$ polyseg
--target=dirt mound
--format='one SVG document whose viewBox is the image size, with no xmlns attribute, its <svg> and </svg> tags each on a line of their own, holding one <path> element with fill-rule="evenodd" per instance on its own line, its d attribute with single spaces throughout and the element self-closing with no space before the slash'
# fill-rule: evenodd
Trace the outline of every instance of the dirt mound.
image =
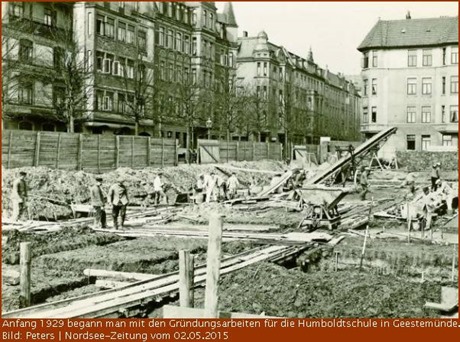
<svg viewBox="0 0 460 342">
<path fill-rule="evenodd" d="M 42 167 L 36 168 L 2 169 L 2 205 L 3 213 L 11 213 L 11 205 L 10 196 L 13 180 L 18 177 L 20 171 L 27 172 L 26 181 L 29 189 L 28 210 L 29 219 L 45 219 L 54 220 L 71 216 L 71 204 L 87 204 L 90 200 L 90 188 L 94 183 L 95 175 L 81 171 L 56 170 Z M 228 173 L 235 171 L 241 183 L 252 184 L 269 184 L 270 176 L 264 173 L 257 173 L 231 169 L 227 166 L 272 171 L 280 171 L 285 168 L 281 162 L 273 161 L 261 161 L 257 162 L 233 162 L 228 164 L 210 165 L 180 165 L 176 167 L 168 167 L 163 169 L 153 168 L 147 168 L 140 170 L 135 170 L 128 168 L 120 168 L 116 170 L 102 175 L 103 180 L 102 189 L 107 193 L 111 185 L 121 178 L 125 180 L 131 204 L 136 205 L 142 205 L 150 188 L 143 183 L 151 183 L 156 172 L 163 171 L 163 180 L 166 190 L 174 188 L 176 193 L 191 190 L 200 174 L 216 171 L 223 177 L 227 176 L 216 168 L 217 165 L 222 169 L 228 168 Z"/>
<path fill-rule="evenodd" d="M 304 273 L 294 270 L 288 270 L 282 267 L 267 263 L 261 263 L 246 268 L 240 271 L 223 276 L 219 286 L 219 309 L 223 311 L 252 313 L 259 314 L 263 312 L 267 315 L 283 317 L 329 317 L 333 318 L 344 317 L 429 317 L 431 313 L 422 309 L 425 301 L 439 302 L 440 286 L 426 283 L 421 284 L 407 281 L 398 277 L 384 276 L 346 271 L 325 273 L 326 272 Z M 197 295 L 198 306 L 202 305 L 202 295 Z"/>
</svg>

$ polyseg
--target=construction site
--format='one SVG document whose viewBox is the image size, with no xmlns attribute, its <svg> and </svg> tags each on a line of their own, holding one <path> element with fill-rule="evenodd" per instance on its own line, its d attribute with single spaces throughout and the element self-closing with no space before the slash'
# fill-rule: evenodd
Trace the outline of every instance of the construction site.
<svg viewBox="0 0 460 342">
<path fill-rule="evenodd" d="M 458 171 L 442 169 L 441 185 L 430 193 L 434 205 L 431 227 L 426 224 L 424 187 L 430 187 L 430 164 L 418 172 L 383 164 L 374 155 L 396 128 L 391 128 L 377 134 L 348 153 L 332 161 L 319 164 L 304 160 L 293 160 L 288 164 L 275 160 L 241 161 L 201 165 L 196 164 L 154 168 L 121 167 L 100 175 L 104 192 L 120 178 L 124 179 L 129 196 L 125 225 L 120 229 L 113 229 L 110 208 L 106 207 L 108 226 L 105 230 L 93 226 L 89 189 L 94 183 L 95 174 L 44 167 L 3 168 L 2 176 L 2 318 L 202 317 L 208 295 L 210 263 L 217 267 L 213 289 L 220 317 L 252 317 L 329 318 L 362 317 L 381 318 L 458 317 Z M 192 190 L 200 175 L 215 173 L 224 180 L 235 174 L 240 184 L 235 198 L 208 202 L 195 199 Z M 28 198 L 26 220 L 11 221 L 11 204 L 8 199 L 14 181 L 21 171 L 27 173 Z M 162 170 L 165 198 L 157 206 L 149 202 L 147 184 L 151 176 Z M 363 199 L 358 189 L 360 173 L 369 168 L 369 191 Z M 219 230 L 217 249 L 210 253 L 211 237 Z M 409 173 L 414 179 L 415 187 L 413 193 L 405 183 Z M 30 282 L 28 290 L 24 288 L 24 281 Z"/>
</svg>

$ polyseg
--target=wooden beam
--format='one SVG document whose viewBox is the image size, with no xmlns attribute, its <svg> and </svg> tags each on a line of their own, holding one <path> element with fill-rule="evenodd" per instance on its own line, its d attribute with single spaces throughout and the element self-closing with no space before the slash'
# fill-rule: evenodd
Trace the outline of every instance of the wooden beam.
<svg viewBox="0 0 460 342">
<path fill-rule="evenodd" d="M 140 281 L 141 280 L 151 280 L 160 276 L 158 275 L 141 273 L 131 272 L 124 272 L 114 271 L 99 269 L 85 269 L 83 272 L 85 276 L 100 277 L 116 278 L 125 279 L 132 279 Z"/>
<path fill-rule="evenodd" d="M 206 286 L 204 316 L 206 318 L 218 318 L 218 284 L 220 272 L 221 251 L 223 224 L 223 217 L 218 214 L 212 214 L 209 223 L 209 234 L 207 254 Z"/>
<path fill-rule="evenodd" d="M 60 152 L 61 138 L 61 133 L 58 133 L 57 143 L 56 152 L 56 159 L 55 168 L 58 169 L 59 167 Z"/>
<path fill-rule="evenodd" d="M 193 285 L 193 272 L 194 271 L 190 272 L 190 268 L 191 264 L 190 261 L 191 255 L 189 250 L 180 250 L 179 253 L 179 299 L 181 307 L 193 307 L 192 300 L 190 296 Z M 189 277 L 192 276 L 192 279 Z M 193 263 L 192 266 L 193 269 Z"/>
<path fill-rule="evenodd" d="M 39 165 L 39 161 L 40 145 L 40 141 L 41 133 L 39 132 L 37 132 L 36 139 L 35 149 L 34 162 L 34 167 L 38 167 Z"/>
<path fill-rule="evenodd" d="M 31 242 L 21 242 L 20 245 L 20 307 L 24 308 L 30 306 L 31 300 L 30 288 L 31 274 L 30 270 L 31 266 Z"/>
</svg>

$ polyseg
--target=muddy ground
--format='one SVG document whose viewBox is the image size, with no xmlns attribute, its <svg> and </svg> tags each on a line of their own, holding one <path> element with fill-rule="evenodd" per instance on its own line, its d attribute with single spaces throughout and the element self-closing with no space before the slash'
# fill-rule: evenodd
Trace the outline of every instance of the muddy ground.
<svg viewBox="0 0 460 342">
<path fill-rule="evenodd" d="M 268 263 L 260 263 L 237 272 L 223 276 L 220 283 L 219 304 L 221 310 L 289 317 L 436 317 L 437 313 L 423 309 L 423 304 L 427 301 L 439 302 L 441 285 L 451 285 L 453 245 L 434 244 L 414 240 L 410 242 L 396 238 L 384 239 L 368 239 L 361 272 L 358 268 L 364 237 L 348 234 L 345 239 L 334 248 L 319 248 L 318 254 L 299 256 L 296 264 L 285 267 Z M 3 236 L 9 239 L 2 247 L 2 267 L 4 271 L 19 272 L 18 257 L 19 241 L 31 241 L 33 253 L 32 272 L 32 303 L 36 304 L 48 301 L 54 301 L 100 291 L 94 284 L 96 278 L 83 276 L 83 269 L 98 268 L 117 271 L 161 274 L 178 270 L 178 249 L 189 249 L 194 255 L 198 264 L 205 263 L 207 240 L 160 237 L 155 238 L 125 239 L 109 233 L 95 233 L 87 227 L 65 229 L 57 233 L 33 234 L 3 231 Z M 207 224 L 209 213 L 217 210 L 225 216 L 224 221 L 228 223 L 254 223 L 276 226 L 279 233 L 295 230 L 304 214 L 282 208 L 268 208 L 257 210 L 250 206 L 225 207 L 217 204 L 203 204 L 198 206 L 185 207 L 179 222 L 189 224 Z M 404 195 L 393 185 L 402 181 L 407 173 L 400 171 L 384 171 L 371 175 L 371 192 L 367 198 L 376 200 Z M 2 282 L 2 311 L 10 311 L 19 308 L 19 286 L 8 285 L 3 277 Z M 376 219 L 370 222 L 370 232 L 374 235 L 384 227 L 388 231 L 401 233 L 406 231 L 405 222 Z M 233 255 L 258 246 L 254 243 L 239 241 L 223 242 L 223 256 Z M 170 179 L 179 178 L 182 172 L 188 175 L 180 186 L 186 188 L 203 168 L 194 170 L 177 170 L 177 176 L 169 175 Z M 79 199 L 83 202 L 87 201 L 87 195 L 81 190 L 81 198 L 67 191 L 60 200 L 68 202 Z M 44 173 L 39 177 L 42 191 L 51 191 L 48 182 L 53 176 Z M 197 307 L 203 307 L 203 288 L 197 288 L 195 298 Z M 264 168 L 277 171 L 283 169 L 283 165 L 276 163 L 270 166 L 246 165 L 252 168 Z M 345 197 L 344 203 L 355 203 L 360 202 L 356 193 Z M 419 185 L 428 183 L 428 174 L 420 173 L 418 180 Z M 138 171 L 123 170 L 123 174 L 135 178 Z M 454 259 L 455 284 L 458 278 L 458 261 Z M 375 205 L 374 213 L 386 206 L 384 201 Z M 76 173 L 71 176 L 85 181 L 86 177 L 93 177 Z M 3 175 L 9 183 L 15 174 Z M 259 174 L 260 179 L 247 180 L 254 182 L 263 182 L 263 177 Z M 65 184 L 53 178 L 64 189 Z M 453 173 L 450 180 L 457 181 Z M 46 210 L 52 210 L 48 202 Z M 160 315 L 159 310 L 151 315 Z"/>
</svg>

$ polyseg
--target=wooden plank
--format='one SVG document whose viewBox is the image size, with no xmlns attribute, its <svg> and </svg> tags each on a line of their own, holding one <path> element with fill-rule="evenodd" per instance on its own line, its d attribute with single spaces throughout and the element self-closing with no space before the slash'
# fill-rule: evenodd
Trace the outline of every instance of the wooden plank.
<svg viewBox="0 0 460 342">
<path fill-rule="evenodd" d="M 212 214 L 210 218 L 209 227 L 209 234 L 207 254 L 206 286 L 205 297 L 205 301 L 204 318 L 218 318 L 218 286 L 220 266 L 223 225 L 223 217 L 218 214 Z"/>
<path fill-rule="evenodd" d="M 20 307 L 26 307 L 30 306 L 31 301 L 30 284 L 31 276 L 30 278 L 31 272 L 31 242 L 21 242 L 20 245 Z"/>
<path fill-rule="evenodd" d="M 119 278 L 127 280 L 131 279 L 138 280 L 151 280 L 159 277 L 159 275 L 147 274 L 143 273 L 131 272 L 124 272 L 114 271 L 99 269 L 85 269 L 83 272 L 85 276 L 100 277 Z"/>
</svg>

